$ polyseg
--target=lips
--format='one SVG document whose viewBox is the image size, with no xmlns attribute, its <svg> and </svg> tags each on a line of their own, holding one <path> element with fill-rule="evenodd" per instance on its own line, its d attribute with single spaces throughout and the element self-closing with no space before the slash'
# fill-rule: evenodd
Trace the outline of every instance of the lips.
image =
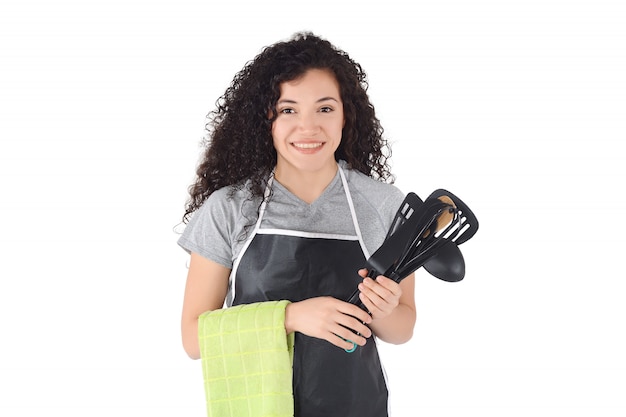
<svg viewBox="0 0 626 417">
<path fill-rule="evenodd" d="M 322 142 L 305 142 L 307 143 L 299 142 L 295 142 L 291 144 L 298 149 L 306 149 L 304 150 L 316 149 L 322 147 L 324 143 Z"/>
</svg>

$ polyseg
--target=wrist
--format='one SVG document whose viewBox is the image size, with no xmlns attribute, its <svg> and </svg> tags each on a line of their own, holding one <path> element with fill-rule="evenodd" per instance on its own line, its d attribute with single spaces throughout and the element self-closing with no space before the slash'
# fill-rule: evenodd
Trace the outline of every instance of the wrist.
<svg viewBox="0 0 626 417">
<path fill-rule="evenodd" d="M 294 321 L 294 310 L 293 310 L 296 303 L 290 303 L 286 306 L 285 311 L 285 316 L 284 323 L 285 329 L 287 334 L 290 334 L 296 331 Z"/>
</svg>

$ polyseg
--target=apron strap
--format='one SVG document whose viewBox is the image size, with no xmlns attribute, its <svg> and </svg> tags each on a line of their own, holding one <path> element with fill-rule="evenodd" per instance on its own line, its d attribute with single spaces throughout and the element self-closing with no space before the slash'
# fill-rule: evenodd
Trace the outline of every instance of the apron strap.
<svg viewBox="0 0 626 417">
<path fill-rule="evenodd" d="M 349 188 L 347 182 L 347 180 L 341 166 L 338 166 L 339 171 L 348 202 L 355 229 L 356 234 L 358 238 L 361 248 L 366 259 L 370 257 L 369 251 L 367 249 L 364 243 L 362 235 L 358 222 L 354 206 Z"/>
</svg>

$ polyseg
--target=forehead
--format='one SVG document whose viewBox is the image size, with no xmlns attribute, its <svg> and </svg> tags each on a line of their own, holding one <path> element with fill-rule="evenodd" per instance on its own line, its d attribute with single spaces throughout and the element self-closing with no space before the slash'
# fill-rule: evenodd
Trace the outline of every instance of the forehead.
<svg viewBox="0 0 626 417">
<path fill-rule="evenodd" d="M 299 77 L 293 80 L 283 82 L 280 86 L 281 97 L 292 95 L 319 96 L 330 96 L 339 100 L 339 84 L 335 76 L 330 70 L 324 69 L 309 69 Z"/>
</svg>

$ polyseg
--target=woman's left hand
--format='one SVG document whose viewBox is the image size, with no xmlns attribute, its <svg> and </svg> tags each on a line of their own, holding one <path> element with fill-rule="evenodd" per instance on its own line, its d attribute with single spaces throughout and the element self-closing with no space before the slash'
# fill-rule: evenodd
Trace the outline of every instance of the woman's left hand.
<svg viewBox="0 0 626 417">
<path fill-rule="evenodd" d="M 395 308 L 399 305 L 402 290 L 399 284 L 392 280 L 382 275 L 380 275 L 374 279 L 367 277 L 368 272 L 367 269 L 361 269 L 358 274 L 364 278 L 363 282 L 359 284 L 360 295 L 360 299 L 371 314 L 373 319 L 381 319 L 386 317 L 392 313 Z"/>
</svg>

